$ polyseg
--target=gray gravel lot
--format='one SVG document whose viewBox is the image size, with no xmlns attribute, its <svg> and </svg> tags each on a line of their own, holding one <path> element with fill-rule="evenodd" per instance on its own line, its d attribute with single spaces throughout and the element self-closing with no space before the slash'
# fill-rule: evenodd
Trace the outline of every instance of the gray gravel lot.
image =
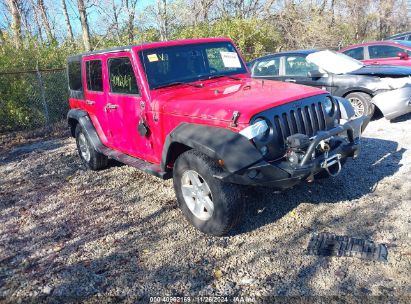
<svg viewBox="0 0 411 304">
<path fill-rule="evenodd" d="M 303 184 L 279 194 L 269 189 L 253 188 L 247 194 L 247 208 L 244 221 L 230 236 L 218 238 L 203 235 L 186 222 L 177 208 L 171 181 L 164 182 L 127 166 L 113 163 L 109 169 L 99 172 L 85 171 L 77 155 L 74 139 L 66 137 L 13 146 L 0 157 L 0 301 L 13 302 L 19 299 L 36 301 L 69 299 L 96 302 L 109 296 L 129 302 L 146 302 L 150 296 L 169 295 L 245 295 L 254 296 L 273 295 L 277 296 L 300 295 L 382 295 L 411 296 L 411 212 L 411 115 L 392 123 L 382 119 L 370 123 L 364 135 L 362 155 L 358 160 L 347 162 L 342 174 L 335 178 Z M 368 261 L 355 258 L 306 256 L 304 252 L 312 232 L 327 232 L 371 239 L 378 243 L 386 243 L 389 248 L 388 263 Z"/>
</svg>

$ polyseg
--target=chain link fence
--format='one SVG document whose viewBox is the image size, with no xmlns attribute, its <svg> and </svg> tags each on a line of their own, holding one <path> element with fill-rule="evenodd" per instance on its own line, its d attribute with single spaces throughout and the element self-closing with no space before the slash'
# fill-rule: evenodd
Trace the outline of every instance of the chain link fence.
<svg viewBox="0 0 411 304">
<path fill-rule="evenodd" d="M 43 127 L 49 128 L 51 125 L 65 119 L 68 109 L 68 100 L 67 77 L 65 67 L 60 69 L 38 70 L 15 72 L 0 73 L 0 132 L 4 132 Z"/>
</svg>

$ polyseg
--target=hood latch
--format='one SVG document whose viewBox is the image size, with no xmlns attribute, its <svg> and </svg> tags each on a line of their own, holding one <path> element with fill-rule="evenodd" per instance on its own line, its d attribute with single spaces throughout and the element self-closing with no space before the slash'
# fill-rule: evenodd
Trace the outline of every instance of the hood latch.
<svg viewBox="0 0 411 304">
<path fill-rule="evenodd" d="M 239 126 L 237 124 L 237 122 L 240 116 L 240 112 L 238 111 L 234 111 L 231 119 L 231 127 L 235 127 Z"/>
</svg>

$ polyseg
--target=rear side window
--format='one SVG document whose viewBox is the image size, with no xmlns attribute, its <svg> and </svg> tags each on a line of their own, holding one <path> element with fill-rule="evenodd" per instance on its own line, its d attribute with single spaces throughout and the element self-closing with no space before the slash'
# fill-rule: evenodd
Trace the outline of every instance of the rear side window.
<svg viewBox="0 0 411 304">
<path fill-rule="evenodd" d="M 79 61 L 73 61 L 68 63 L 68 70 L 69 84 L 69 88 L 72 90 L 77 91 L 81 91 L 82 89 L 81 70 L 81 62 Z"/>
<path fill-rule="evenodd" d="M 364 60 L 364 48 L 362 47 L 358 47 L 360 48 L 356 48 L 348 50 L 344 52 L 342 52 L 346 55 L 358 60 Z"/>
<path fill-rule="evenodd" d="M 385 45 L 376 45 L 374 46 L 369 46 L 369 52 L 370 58 L 374 59 L 375 58 L 388 58 L 397 57 L 399 52 L 403 52 L 403 49 L 397 47 Z"/>
<path fill-rule="evenodd" d="M 86 62 L 86 69 L 87 89 L 90 91 L 98 91 L 102 92 L 103 91 L 102 70 L 102 65 L 101 60 L 92 60 Z"/>
<path fill-rule="evenodd" d="M 259 61 L 255 64 L 252 70 L 252 76 L 256 77 L 261 76 L 259 77 L 266 76 L 279 76 L 280 62 L 280 57 L 276 57 L 274 58 L 270 58 Z"/>
<path fill-rule="evenodd" d="M 120 57 L 118 58 L 113 58 L 108 61 L 109 70 L 110 92 L 122 94 L 127 94 L 134 95 L 139 94 L 139 90 L 137 84 L 136 78 L 134 72 L 131 61 L 128 57 Z"/>
</svg>

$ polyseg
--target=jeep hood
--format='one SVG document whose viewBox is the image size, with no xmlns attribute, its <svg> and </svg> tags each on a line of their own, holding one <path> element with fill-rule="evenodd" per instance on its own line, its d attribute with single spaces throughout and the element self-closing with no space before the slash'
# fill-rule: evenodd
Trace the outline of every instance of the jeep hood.
<svg viewBox="0 0 411 304">
<path fill-rule="evenodd" d="M 203 88 L 197 88 L 186 85 L 180 85 L 151 91 L 153 110 L 167 114 L 201 118 L 211 120 L 215 120 L 230 121 L 234 111 L 240 112 L 239 123 L 248 123 L 253 116 L 261 111 L 312 96 L 324 94 L 328 92 L 312 87 L 282 82 L 247 78 L 238 81 L 230 79 L 225 80 L 205 81 Z"/>
</svg>

